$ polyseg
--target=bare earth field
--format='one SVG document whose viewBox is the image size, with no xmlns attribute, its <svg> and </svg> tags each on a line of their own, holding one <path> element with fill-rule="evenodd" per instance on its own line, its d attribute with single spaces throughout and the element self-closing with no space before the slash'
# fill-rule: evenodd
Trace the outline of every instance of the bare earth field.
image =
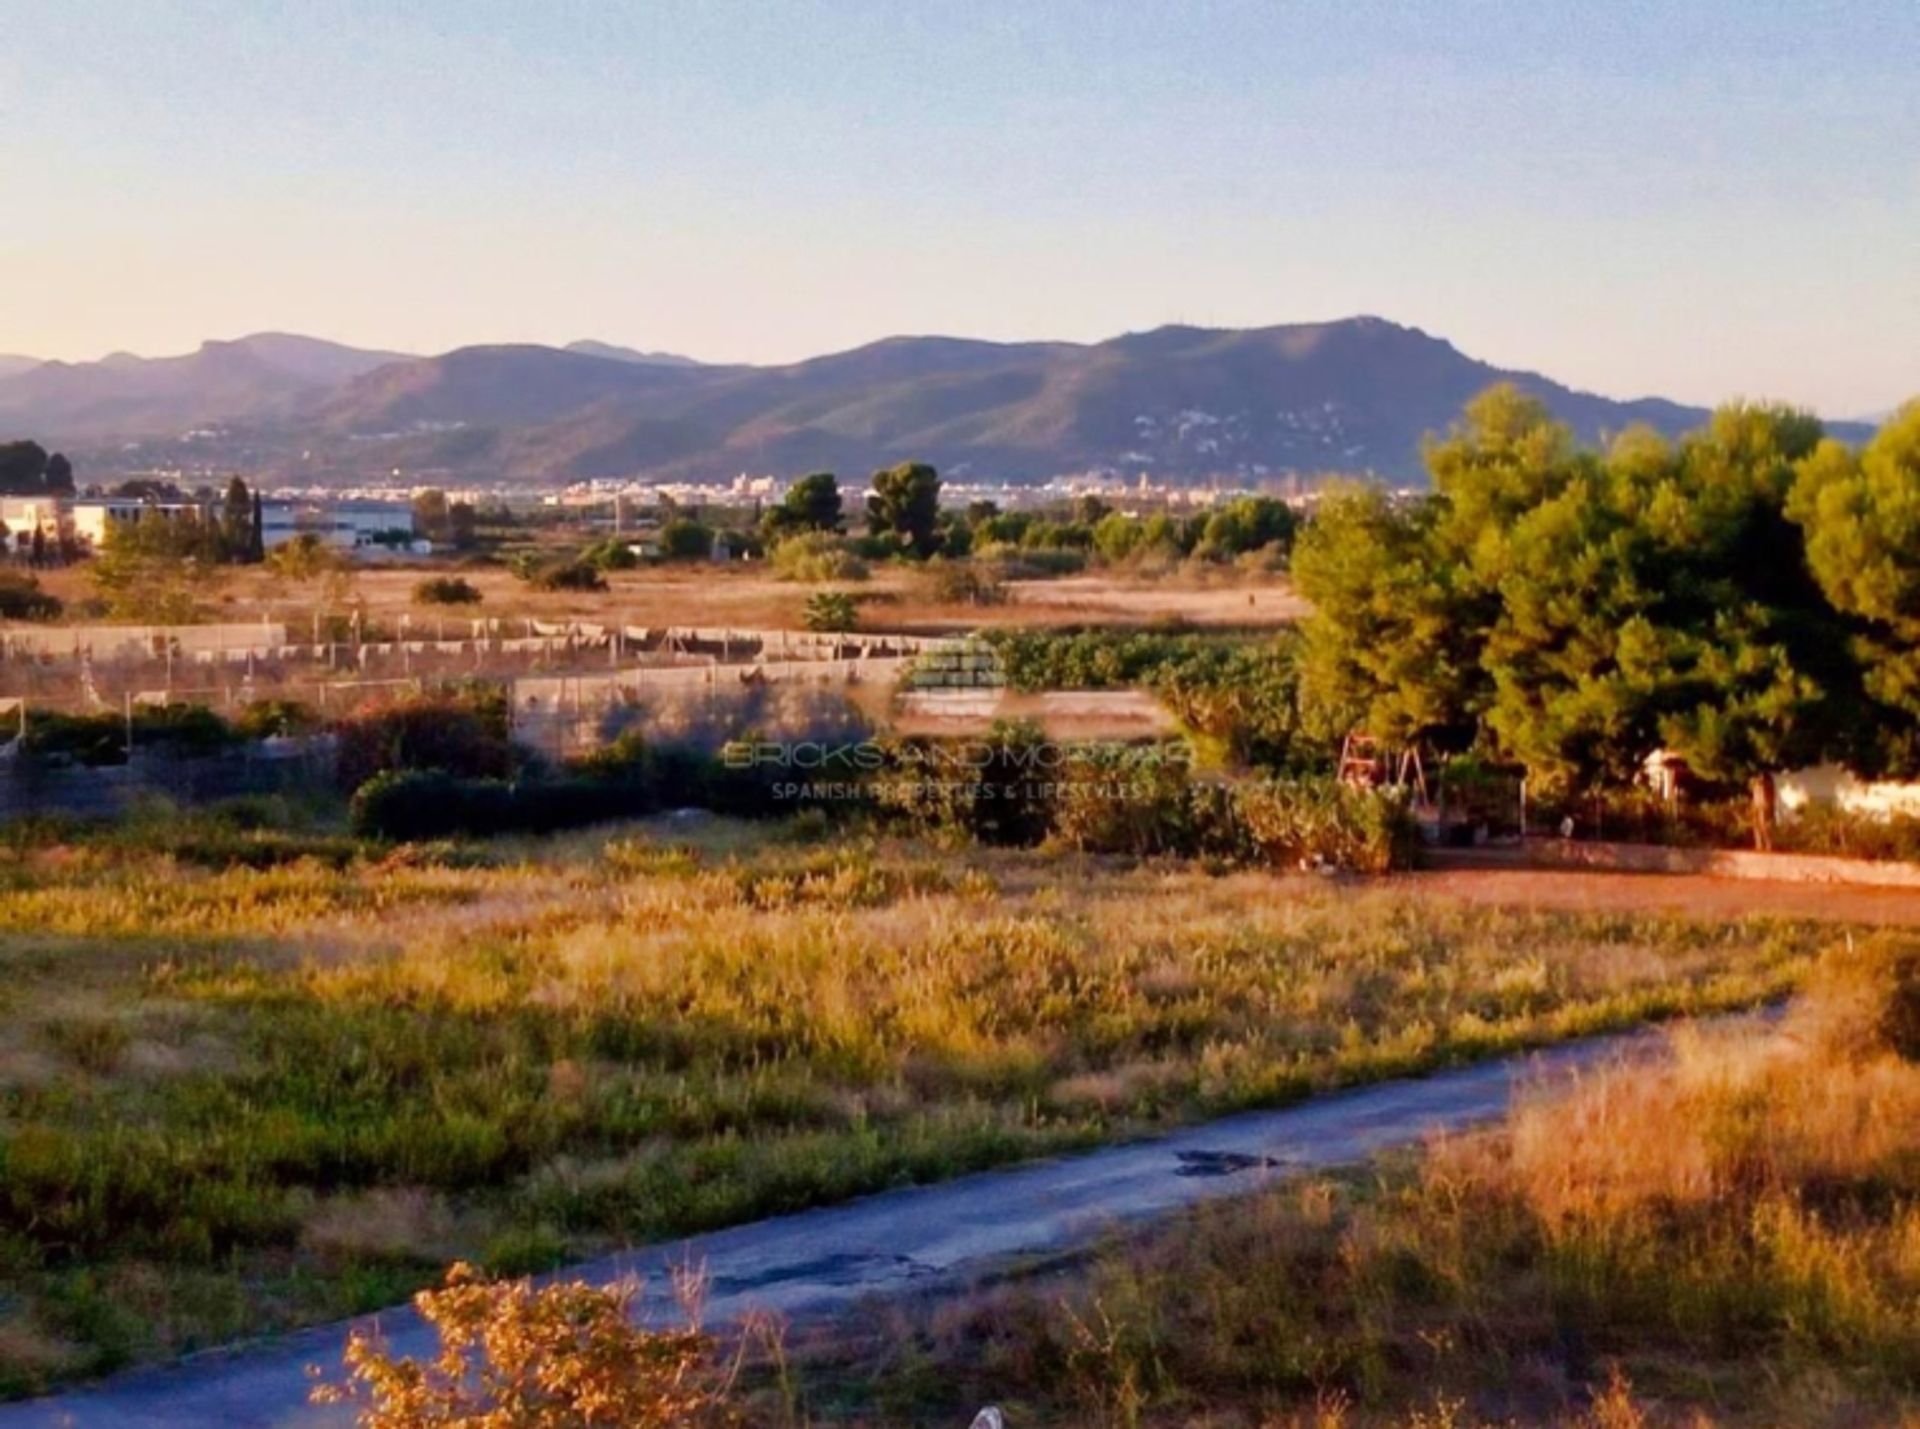
<svg viewBox="0 0 1920 1429">
<path fill-rule="evenodd" d="M 1056 623 L 1118 625 L 1178 620 L 1200 625 L 1243 627 L 1286 625 L 1305 616 L 1308 607 L 1284 578 L 1273 577 L 1257 583 L 1194 586 L 1132 578 L 1074 577 L 1056 580 L 1011 582 L 1013 604 L 1023 613 L 1013 623 L 1042 625 Z"/>
<path fill-rule="evenodd" d="M 456 572 L 482 591 L 482 604 L 443 611 L 415 604 L 412 594 L 421 579 L 455 572 L 445 562 L 355 566 L 347 594 L 373 619 L 391 623 L 404 613 L 426 621 L 441 613 L 449 621 L 480 616 L 643 625 L 800 629 L 805 600 L 819 587 L 776 579 L 761 566 L 688 566 L 610 573 L 608 593 L 539 592 L 500 567 L 477 567 Z M 945 603 L 931 599 L 918 572 L 882 568 L 870 580 L 839 585 L 862 602 L 862 625 L 872 629 L 923 632 L 963 631 L 984 626 L 1146 625 L 1175 619 L 1201 625 L 1259 627 L 1283 625 L 1299 617 L 1305 608 L 1284 577 L 1244 577 L 1221 584 L 1197 584 L 1189 577 L 1143 578 L 1084 577 L 1010 583 L 1008 603 L 990 606 Z M 313 584 L 291 585 L 258 570 L 236 570 L 213 598 L 221 619 L 309 619 L 321 594 Z M 42 585 L 71 605 L 93 594 L 84 565 L 43 573 Z"/>
</svg>

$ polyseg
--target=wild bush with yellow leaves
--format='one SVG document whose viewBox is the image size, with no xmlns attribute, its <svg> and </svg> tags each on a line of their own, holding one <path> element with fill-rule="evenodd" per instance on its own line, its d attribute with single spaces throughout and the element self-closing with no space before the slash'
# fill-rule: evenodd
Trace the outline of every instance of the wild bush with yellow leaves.
<svg viewBox="0 0 1920 1429">
<path fill-rule="evenodd" d="M 463 1426 L 472 1429 L 693 1429 L 737 1423 L 728 1402 L 732 1371 L 716 1362 L 713 1341 L 696 1328 L 649 1331 L 632 1322 L 635 1283 L 603 1288 L 572 1280 L 536 1287 L 528 1281 L 493 1281 L 464 1264 L 456 1264 L 442 1287 L 415 1295 L 414 1306 L 439 1336 L 440 1352 L 428 1361 L 392 1356 L 374 1335 L 354 1334 L 346 1352 L 347 1381 L 317 1386 L 315 1403 L 355 1405 L 360 1429 L 425 1429 L 429 1426 Z"/>
</svg>

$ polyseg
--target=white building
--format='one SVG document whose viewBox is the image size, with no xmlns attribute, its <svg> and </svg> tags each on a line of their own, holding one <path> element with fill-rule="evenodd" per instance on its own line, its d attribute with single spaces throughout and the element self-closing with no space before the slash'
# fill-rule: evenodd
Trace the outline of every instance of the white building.
<svg viewBox="0 0 1920 1429">
<path fill-rule="evenodd" d="M 194 499 L 152 500 L 136 497 L 87 497 L 72 500 L 69 504 L 72 531 L 79 540 L 97 551 L 104 545 L 111 530 L 151 520 L 211 519 L 215 506 Z"/>
<path fill-rule="evenodd" d="M 52 540 L 63 530 L 95 551 L 103 547 L 111 530 L 149 520 L 220 520 L 222 513 L 221 501 L 157 500 L 137 497 L 31 498 L 0 499 L 0 521 L 4 521 L 9 544 L 24 550 L 37 523 Z M 395 543 L 403 550 L 413 543 L 413 512 L 409 502 L 359 499 L 300 501 L 269 499 L 261 503 L 263 547 L 268 550 L 310 533 L 332 548 L 349 552 Z"/>
<path fill-rule="evenodd" d="M 67 498 L 53 494 L 0 498 L 0 528 L 4 528 L 4 553 L 25 553 L 30 550 L 35 533 L 40 533 L 44 542 L 57 547 L 63 535 L 72 535 L 71 515 Z"/>
<path fill-rule="evenodd" d="M 410 502 L 358 499 L 295 501 L 269 498 L 262 503 L 263 546 L 269 551 L 303 534 L 312 534 L 332 548 L 348 552 L 397 543 L 402 550 L 410 546 L 414 538 L 414 515 Z"/>
</svg>

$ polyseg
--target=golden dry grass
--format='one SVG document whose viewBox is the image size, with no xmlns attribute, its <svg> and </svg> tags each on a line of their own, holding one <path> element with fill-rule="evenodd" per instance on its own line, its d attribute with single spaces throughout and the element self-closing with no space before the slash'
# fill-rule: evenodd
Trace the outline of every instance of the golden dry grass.
<svg viewBox="0 0 1920 1429">
<path fill-rule="evenodd" d="M 458 1256 L 512 1269 L 1123 1135 L 1325 1087 L 1484 1056 L 1670 1013 L 1751 1003 L 1792 987 L 1829 933 L 1808 925 L 1713 925 L 1428 904 L 1393 887 L 862 839 L 798 844 L 786 830 L 709 822 L 395 855 L 306 857 L 297 837 L 261 869 L 205 863 L 177 818 L 157 854 L 131 830 L 50 847 L 25 840 L 0 853 L 0 1156 L 0 1288 L 48 1341 L 73 1347 L 53 1373 L 80 1374 L 234 1335 L 392 1303 Z M 35 1358 L 0 1369 L 16 1389 L 50 1373 Z"/>
<path fill-rule="evenodd" d="M 418 605 L 412 593 L 421 580 L 454 569 L 445 561 L 356 565 L 348 589 L 370 617 L 391 628 L 406 614 L 427 631 L 442 617 L 450 628 L 472 617 L 501 617 L 661 626 L 803 629 L 803 607 L 814 586 L 777 579 L 763 564 L 670 567 L 608 572 L 608 592 L 540 592 L 499 566 L 460 568 L 458 574 L 482 591 L 481 605 L 445 610 Z M 944 632 L 989 626 L 1144 625 L 1179 619 L 1197 624 L 1266 627 L 1292 623 L 1304 609 L 1284 577 L 1237 573 L 1094 577 L 1012 583 L 1007 604 L 983 606 L 945 603 L 929 598 L 926 582 L 910 567 L 882 567 L 867 581 L 839 584 L 863 602 L 863 626 L 884 630 Z M 309 621 L 321 595 L 318 583 L 289 583 L 259 569 L 234 568 L 213 599 L 212 614 L 233 622 L 272 619 L 299 628 Z M 42 573 L 42 586 L 72 606 L 93 594 L 83 564 Z"/>
<path fill-rule="evenodd" d="M 961 1302 L 879 1317 L 855 1348 L 800 1347 L 825 1419 L 861 1423 L 931 1423 L 987 1396 L 1009 1407 L 1010 1421 L 1036 1425 L 1393 1426 L 1909 1426 L 1920 1423 L 1920 1066 L 1912 1036 L 1920 947 L 1896 934 L 1835 946 L 1785 1019 L 1676 1030 L 1668 1060 L 1610 1066 L 1575 1083 L 1536 1088 L 1500 1131 L 1442 1140 L 1418 1160 L 1368 1175 L 1305 1181 L 1114 1242 L 1088 1263 Z"/>
</svg>

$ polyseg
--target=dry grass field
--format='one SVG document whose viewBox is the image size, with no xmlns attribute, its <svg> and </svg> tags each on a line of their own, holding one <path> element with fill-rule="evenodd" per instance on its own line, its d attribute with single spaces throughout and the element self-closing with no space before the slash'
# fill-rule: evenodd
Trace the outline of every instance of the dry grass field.
<svg viewBox="0 0 1920 1429">
<path fill-rule="evenodd" d="M 1524 1424 L 1580 1429 L 1910 1426 L 1920 1423 L 1920 949 L 1910 936 L 1883 935 L 1832 949 L 1777 1030 L 1744 1023 L 1676 1032 L 1669 1064 L 1620 1066 L 1525 1100 L 1503 1129 L 1439 1142 L 1422 1155 L 1347 1176 L 1300 1181 L 1111 1242 L 1091 1258 L 955 1303 L 882 1313 L 807 1356 L 815 1421 L 897 1425 L 962 1422 L 972 1405 L 999 1402 L 1010 1424 L 1298 1429 L 1491 1429 Z"/>
<path fill-rule="evenodd" d="M 608 573 L 607 593 L 537 591 L 500 566 L 461 568 L 456 572 L 482 591 L 481 605 L 444 610 L 416 603 L 413 592 L 423 579 L 455 570 L 443 561 L 354 565 L 344 592 L 372 618 L 390 626 L 404 613 L 430 625 L 437 613 L 450 623 L 476 615 L 663 626 L 801 629 L 804 604 L 816 586 L 777 579 L 763 565 L 671 566 Z M 863 627 L 921 633 L 963 631 L 984 626 L 1148 625 L 1179 621 L 1200 625 L 1264 628 L 1292 622 L 1304 611 L 1284 577 L 1218 572 L 1209 579 L 1187 574 L 1010 582 L 1006 603 L 986 606 L 947 603 L 933 598 L 920 572 L 882 566 L 870 580 L 837 584 L 861 601 Z M 228 620 L 275 619 L 297 627 L 311 616 L 323 593 L 316 583 L 286 583 L 261 570 L 234 567 L 210 601 L 215 617 Z M 71 606 L 92 595 L 84 564 L 43 573 L 42 585 Z"/>
<path fill-rule="evenodd" d="M 654 824 L 534 841 L 387 850 L 323 832 L 278 832 L 161 810 L 110 831 L 15 827 L 0 857 L 0 1378 L 10 1391 L 393 1302 L 461 1258 L 508 1271 L 1211 1115 L 1678 1013 L 1748 1005 L 1794 987 L 1835 932 L 1809 923 L 1710 922 L 1434 902 L 1394 886 L 874 840 L 799 841 L 781 826 Z"/>
</svg>

